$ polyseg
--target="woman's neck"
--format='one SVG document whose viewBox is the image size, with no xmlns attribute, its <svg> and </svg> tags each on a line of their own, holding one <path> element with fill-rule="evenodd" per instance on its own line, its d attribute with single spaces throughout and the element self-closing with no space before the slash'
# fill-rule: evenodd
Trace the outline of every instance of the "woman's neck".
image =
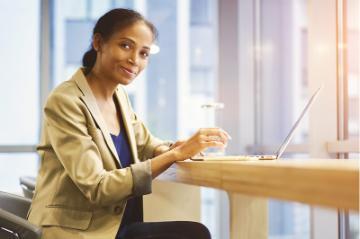
<svg viewBox="0 0 360 239">
<path fill-rule="evenodd" d="M 92 69 L 86 76 L 87 81 L 95 97 L 98 101 L 104 102 L 108 102 L 113 100 L 112 98 L 116 89 L 118 85 L 113 82 L 105 77 L 101 72 L 95 69 Z"/>
</svg>

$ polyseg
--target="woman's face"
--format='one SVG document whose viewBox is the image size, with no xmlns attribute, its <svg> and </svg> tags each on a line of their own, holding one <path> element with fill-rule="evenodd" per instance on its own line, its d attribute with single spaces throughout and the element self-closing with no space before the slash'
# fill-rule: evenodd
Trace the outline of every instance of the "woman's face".
<svg viewBox="0 0 360 239">
<path fill-rule="evenodd" d="M 108 39 L 106 41 L 100 40 L 97 49 L 98 53 L 96 62 L 97 63 L 101 72 L 105 77 L 123 85 L 127 85 L 132 82 L 135 78 L 147 65 L 151 46 L 153 42 L 153 33 L 145 23 L 141 21 L 139 21 L 130 26 L 115 33 Z M 94 44 L 95 50 L 97 46 L 96 43 Z"/>
</svg>

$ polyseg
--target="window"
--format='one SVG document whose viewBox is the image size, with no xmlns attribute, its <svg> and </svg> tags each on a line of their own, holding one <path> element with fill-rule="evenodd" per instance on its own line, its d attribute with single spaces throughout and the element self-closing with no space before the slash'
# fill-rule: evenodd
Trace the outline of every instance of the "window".
<svg viewBox="0 0 360 239">
<path fill-rule="evenodd" d="M 25 175 L 36 175 L 37 157 L 34 153 L 21 153 L 34 151 L 34 145 L 39 141 L 39 121 L 40 117 L 39 88 L 39 58 L 40 22 L 40 1 L 36 0 L 18 0 L 14 1 L 0 1 L 0 27 L 5 34 L 0 40 L 0 64 L 2 66 L 2 77 L 0 91 L 2 98 L 0 105 L 0 162 L 2 166 L 0 169 L 0 173 L 7 180 L 1 180 L 0 185 L 0 190 L 19 193 L 21 190 L 19 183 L 19 177 Z"/>
<path fill-rule="evenodd" d="M 0 59 L 0 64 L 4 67 L 2 71 L 2 85 L 0 88 L 0 93 L 5 100 L 1 100 L 1 121 L 0 128 L 2 133 L 0 135 L 0 144 L 5 145 L 34 144 L 38 141 L 39 120 L 39 80 L 39 1 L 23 1 L 19 0 L 6 4 L 1 1 L 0 10 L 0 25 L 7 36 L 0 39 L 0 48 L 2 53 Z M 14 12 L 16 12 L 19 17 L 14 17 Z"/>
<path fill-rule="evenodd" d="M 355 0 L 344 0 L 344 20 L 345 34 L 344 50 L 346 59 L 345 60 L 345 65 L 344 78 L 347 95 L 346 94 L 347 101 L 344 102 L 347 110 L 345 111 L 347 122 L 345 122 L 345 140 L 354 140 L 359 143 L 360 132 L 359 131 L 359 120 L 360 82 L 360 69 L 359 67 L 360 63 L 359 58 L 360 52 L 360 48 L 359 44 L 360 40 L 360 25 L 359 23 L 360 7 L 359 1 Z M 348 237 L 352 239 L 359 238 L 360 233 L 359 228 L 359 214 L 355 212 L 350 212 L 345 220 L 346 225 L 344 229 Z M 359 159 L 360 154 L 358 153 L 351 153 L 347 155 L 350 159 Z"/>
<path fill-rule="evenodd" d="M 259 8 L 259 34 L 258 38 L 259 52 L 257 74 L 255 78 L 257 89 L 256 113 L 258 133 L 255 137 L 255 143 L 261 145 L 271 145 L 276 146 L 269 153 L 273 153 L 285 138 L 309 99 L 307 79 L 307 61 L 306 57 L 307 47 L 307 22 L 306 1 L 301 0 L 293 1 L 271 1 L 261 0 Z M 297 203 L 287 203 L 271 199 L 269 203 L 269 238 L 310 238 L 310 215 L 308 206 Z M 308 127 L 308 113 L 297 130 L 291 144 L 307 144 Z M 290 158 L 295 156 L 287 154 L 284 158 Z M 309 156 L 304 154 L 300 157 L 305 158 Z"/>
<path fill-rule="evenodd" d="M 240 1 L 239 12 L 239 25 L 240 68 L 239 72 L 240 90 L 239 104 L 240 110 L 239 123 L 241 129 L 239 146 L 236 153 L 261 153 L 274 154 L 285 138 L 302 111 L 313 92 L 308 92 L 307 59 L 307 22 L 308 18 L 307 7 L 307 1 L 302 0 L 290 1 L 269 1 L 265 0 L 249 1 Z M 284 238 L 310 238 L 310 213 L 309 206 L 298 203 L 292 203 L 275 200 L 269 200 L 269 238 L 273 239 Z M 286 150 L 284 158 L 300 157 L 305 158 L 309 157 L 307 149 L 308 137 L 308 113 L 297 129 L 293 138 Z M 234 107 L 237 102 L 233 102 Z"/>
<path fill-rule="evenodd" d="M 24 153 L 19 152 L 15 153 L 0 153 L 1 167 L 1 176 L 3 180 L 0 181 L 0 191 L 4 191 L 14 193 L 21 194 L 21 188 L 19 182 L 20 177 L 25 176 L 36 176 L 38 168 L 38 156 L 36 152 L 28 153 Z"/>
<path fill-rule="evenodd" d="M 71 0 L 52 0 L 49 11 L 52 22 L 51 29 L 47 34 L 51 35 L 51 87 L 55 86 L 69 78 L 81 64 L 82 55 L 90 45 L 91 31 L 97 18 L 110 9 L 117 7 L 133 8 L 141 12 L 156 25 L 160 33 L 158 43 L 161 52 L 151 56 L 149 68 L 128 88 L 130 98 L 136 111 L 155 135 L 165 139 L 186 138 L 204 123 L 200 107 L 203 103 L 225 100 L 225 107 L 218 120 L 233 137 L 228 153 L 272 153 L 282 141 L 303 108 L 310 95 L 310 67 L 312 67 L 312 79 L 325 78 L 332 82 L 333 71 L 325 75 L 314 52 L 310 50 L 310 42 L 315 40 L 310 37 L 311 14 L 307 12 L 310 4 L 307 0 L 286 1 L 282 0 L 231 0 L 227 1 L 209 0 L 173 1 L 163 0 L 79 0 L 75 3 Z M 40 0 L 17 0 L 10 3 L 0 2 L 0 24 L 8 36 L 0 39 L 0 64 L 4 67 L 1 94 L 4 100 L 0 104 L 1 119 L 0 150 L 1 173 L 8 179 L 0 183 L 0 190 L 15 192 L 20 192 L 19 177 L 23 175 L 36 175 L 38 159 L 33 146 L 39 142 L 41 108 L 38 95 L 42 95 L 39 78 L 40 60 Z M 359 139 L 359 0 L 334 0 L 326 6 L 318 1 L 312 1 L 317 16 L 322 8 L 325 16 L 337 1 L 344 4 L 344 42 L 339 47 L 344 56 L 343 66 L 344 101 L 344 140 Z M 271 200 L 269 208 L 269 239 L 310 238 L 310 214 L 308 205 Z M 210 228 L 214 239 L 227 238 L 228 228 L 226 209 L 226 196 L 215 190 L 203 189 L 202 194 L 203 222 Z M 288 149 L 304 158 L 308 157 L 309 124 L 305 118 Z M 346 219 L 347 232 L 352 239 L 359 236 L 359 214 L 352 211 Z M 237 21 L 223 22 L 232 15 L 220 16 L 221 8 L 227 6 L 236 12 Z M 326 132 L 324 137 L 315 142 L 316 147 L 323 138 L 336 138 L 336 134 Z M 223 35 L 222 28 L 230 28 L 231 35 Z M 359 153 L 350 153 L 348 158 L 359 159 Z M 318 50 L 327 58 L 326 46 Z M 337 35 L 325 31 L 324 38 L 333 39 L 327 35 Z M 236 51 L 238 58 L 227 57 Z M 235 62 L 229 69 L 223 64 Z M 286 158 L 296 156 L 288 152 Z M 12 18 L 15 10 L 18 17 Z M 319 42 L 329 43 L 321 38 Z M 332 30 L 337 27 L 330 25 Z M 309 61 L 315 59 L 315 64 Z M 331 157 L 325 152 L 325 157 Z M 318 31 L 317 26 L 312 29 Z"/>
<path fill-rule="evenodd" d="M 360 48 L 359 44 L 360 40 L 360 31 L 359 16 L 360 12 L 359 7 L 359 1 L 353 0 L 344 1 L 346 4 L 345 8 L 346 14 L 346 30 L 345 28 L 346 40 L 345 46 L 347 61 L 345 72 L 346 76 L 345 78 L 347 86 L 348 107 L 347 114 L 348 121 L 346 130 L 348 135 L 348 139 L 353 140 L 359 140 L 360 135 L 359 128 L 359 104 L 360 98 L 359 94 L 360 90 L 360 62 L 359 58 L 360 52 Z M 349 157 L 352 158 L 359 158 L 360 154 L 359 153 L 355 154 L 350 154 Z"/>
</svg>

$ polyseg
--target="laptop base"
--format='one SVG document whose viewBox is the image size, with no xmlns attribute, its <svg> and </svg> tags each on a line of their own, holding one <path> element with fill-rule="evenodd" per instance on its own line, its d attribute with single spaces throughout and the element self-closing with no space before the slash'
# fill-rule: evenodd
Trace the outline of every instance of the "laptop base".
<svg viewBox="0 0 360 239">
<path fill-rule="evenodd" d="M 273 160 L 277 159 L 276 155 L 235 155 L 233 156 L 194 156 L 193 158 L 189 158 L 192 160 L 195 161 L 248 161 L 267 160 Z"/>
</svg>

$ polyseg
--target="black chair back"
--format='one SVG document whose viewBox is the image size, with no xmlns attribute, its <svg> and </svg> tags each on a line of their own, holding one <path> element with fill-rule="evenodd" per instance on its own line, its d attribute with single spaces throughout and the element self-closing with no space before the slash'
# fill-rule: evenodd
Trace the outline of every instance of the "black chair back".
<svg viewBox="0 0 360 239">
<path fill-rule="evenodd" d="M 31 200 L 20 196 L 4 192 L 0 192 L 0 208 L 1 208 L 6 211 L 16 215 L 25 219 L 26 219 L 27 213 L 29 209 L 31 204 Z"/>
<path fill-rule="evenodd" d="M 32 224 L 26 220 L 27 213 L 29 209 L 31 204 L 31 200 L 27 198 L 4 192 L 0 192 L 0 239 L 41 239 L 41 228 L 36 226 Z"/>
</svg>

